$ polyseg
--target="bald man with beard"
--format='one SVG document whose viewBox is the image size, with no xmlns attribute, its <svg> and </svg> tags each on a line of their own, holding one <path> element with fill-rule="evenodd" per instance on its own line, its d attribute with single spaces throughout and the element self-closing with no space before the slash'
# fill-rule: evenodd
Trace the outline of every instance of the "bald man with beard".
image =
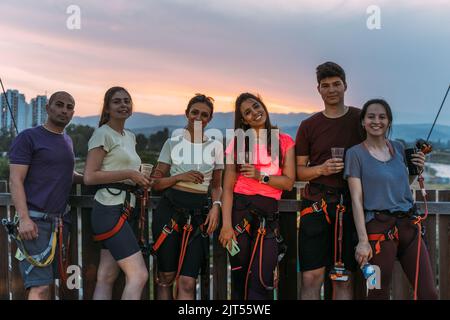
<svg viewBox="0 0 450 320">
<path fill-rule="evenodd" d="M 14 140 L 9 150 L 10 168 L 10 186 L 11 194 L 18 218 L 18 233 L 23 245 L 23 250 L 15 255 L 18 259 L 24 283 L 25 289 L 29 289 L 28 300 L 45 300 L 50 298 L 50 286 L 57 276 L 57 254 L 52 262 L 45 266 L 34 266 L 26 259 L 22 251 L 26 251 L 31 256 L 42 254 L 38 259 L 44 262 L 52 255 L 50 248 L 52 243 L 51 238 L 59 221 L 64 221 L 64 237 L 68 238 L 68 223 L 70 223 L 67 203 L 73 182 L 82 183 L 82 176 L 74 172 L 74 156 L 72 140 L 64 131 L 74 115 L 75 101 L 69 93 L 60 90 L 51 96 L 46 107 L 48 118 L 44 125 L 24 130 Z"/>
</svg>

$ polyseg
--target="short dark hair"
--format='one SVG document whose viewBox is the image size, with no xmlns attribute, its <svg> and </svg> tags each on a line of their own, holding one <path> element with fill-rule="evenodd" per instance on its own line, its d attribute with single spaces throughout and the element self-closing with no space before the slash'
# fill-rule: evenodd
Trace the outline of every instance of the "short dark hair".
<svg viewBox="0 0 450 320">
<path fill-rule="evenodd" d="M 336 76 L 340 78 L 343 82 L 346 87 L 347 85 L 345 72 L 342 67 L 337 64 L 329 61 L 317 66 L 316 71 L 317 81 L 319 85 L 322 80 L 329 77 L 334 77 Z"/>
<path fill-rule="evenodd" d="M 378 98 L 374 99 L 371 99 L 366 102 L 363 106 L 360 115 L 360 123 L 362 123 L 363 119 L 364 119 L 367 112 L 369 106 L 373 104 L 379 104 L 383 106 L 386 112 L 389 121 L 389 125 L 386 136 L 389 137 L 391 133 L 393 118 L 392 111 L 390 105 L 383 99 Z"/>
</svg>

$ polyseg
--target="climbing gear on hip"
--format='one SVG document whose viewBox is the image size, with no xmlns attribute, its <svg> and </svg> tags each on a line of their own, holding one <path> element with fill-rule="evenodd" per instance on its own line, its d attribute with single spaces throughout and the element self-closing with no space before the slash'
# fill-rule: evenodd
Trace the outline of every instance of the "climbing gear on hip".
<svg viewBox="0 0 450 320">
<path fill-rule="evenodd" d="M 279 218 L 279 212 L 267 212 L 257 207 L 243 196 L 236 196 L 236 201 L 244 201 L 244 208 L 249 211 L 242 220 L 234 226 L 234 232 L 237 238 L 245 232 L 251 236 L 251 224 L 257 218 L 259 222 L 259 226 L 256 233 L 256 237 L 251 252 L 250 261 L 247 270 L 245 280 L 244 295 L 244 299 L 247 299 L 248 293 L 248 287 L 251 270 L 255 257 L 257 251 L 259 246 L 259 262 L 258 275 L 261 285 L 267 290 L 273 290 L 277 288 L 278 276 L 278 267 L 279 263 L 282 259 L 287 251 L 287 247 L 277 225 Z M 278 248 L 277 264 L 274 271 L 274 285 L 270 286 L 265 283 L 263 279 L 263 255 L 264 239 L 272 239 L 275 238 Z"/>
<path fill-rule="evenodd" d="M 160 234 L 155 242 L 150 247 L 150 252 L 152 255 L 156 255 L 161 246 L 165 241 L 174 231 L 178 233 L 182 232 L 181 239 L 180 253 L 178 261 L 177 271 L 173 280 L 168 283 L 163 283 L 159 278 L 156 263 L 156 283 L 160 286 L 165 287 L 169 287 L 176 283 L 175 297 L 177 293 L 179 285 L 179 280 L 188 246 L 199 236 L 206 238 L 210 236 L 206 233 L 206 228 L 204 224 L 204 218 L 210 207 L 210 203 L 205 203 L 202 208 L 190 209 L 177 207 L 165 193 L 162 199 L 166 199 L 170 203 L 173 213 L 169 221 L 163 227 Z M 192 221 L 195 220 L 198 227 L 194 228 Z"/>
<path fill-rule="evenodd" d="M 246 276 L 245 285 L 245 290 L 244 299 L 247 300 L 248 282 L 251 271 L 251 269 L 254 259 L 257 248 L 260 247 L 259 273 L 259 279 L 264 288 L 268 289 L 269 290 L 273 289 L 273 287 L 268 287 L 264 282 L 262 278 L 262 258 L 264 238 L 266 234 L 266 221 L 264 217 L 261 217 L 260 221 L 260 225 L 257 232 L 257 236 L 255 242 L 253 246 L 250 260 Z"/>
<path fill-rule="evenodd" d="M 37 254 L 31 255 L 26 248 L 24 242 L 21 238 L 18 231 L 19 223 L 19 218 L 16 214 L 12 221 L 3 218 L 1 222 L 6 229 L 8 234 L 17 244 L 16 258 L 22 257 L 28 261 L 30 265 L 24 270 L 25 274 L 29 274 L 35 267 L 42 268 L 49 266 L 53 263 L 57 248 L 58 250 L 58 267 L 62 283 L 64 284 L 62 287 L 66 284 L 67 277 L 66 273 L 69 259 L 68 253 L 70 242 L 64 243 L 64 235 L 63 233 L 64 225 L 62 216 L 52 216 L 46 213 L 33 210 L 29 210 L 29 217 L 32 218 L 51 222 L 51 234 L 46 248 L 41 252 Z M 65 213 L 69 212 L 67 209 Z"/>
<path fill-rule="evenodd" d="M 303 209 L 300 213 L 300 220 L 303 216 L 308 215 L 314 213 L 318 213 L 322 212 L 325 214 L 326 222 L 327 220 L 328 224 L 331 224 L 331 219 L 330 221 L 329 215 L 327 209 L 327 204 L 324 199 L 321 199 L 320 204 L 319 202 L 315 202 L 309 207 Z"/>
<path fill-rule="evenodd" d="M 346 201 L 349 194 L 348 188 L 345 187 L 341 188 L 337 187 L 333 187 L 318 183 L 309 182 L 307 185 L 308 190 L 313 194 L 321 196 L 321 200 L 314 203 L 310 206 L 301 210 L 300 215 L 300 219 L 304 216 L 315 213 L 319 213 L 323 212 L 325 216 L 327 223 L 331 225 L 331 220 L 327 208 L 329 203 L 340 201 L 342 202 Z"/>
<path fill-rule="evenodd" d="M 343 282 L 348 281 L 350 273 L 346 270 L 342 258 L 343 229 L 343 219 L 346 208 L 343 204 L 343 195 L 341 195 L 340 200 L 336 207 L 336 212 L 334 234 L 334 265 L 329 274 L 331 280 L 336 281 L 341 281 Z M 334 294 L 335 289 L 332 293 Z"/>
<path fill-rule="evenodd" d="M 204 216 L 209 209 L 208 205 L 201 209 L 194 209 L 178 208 L 172 205 L 172 208 L 174 212 L 168 223 L 164 225 L 162 229 L 160 234 L 155 242 L 151 245 L 150 252 L 153 255 L 155 255 L 168 236 L 172 234 L 174 231 L 180 233 L 180 227 L 186 220 L 186 222 L 193 217 L 195 219 L 199 222 L 199 227 L 195 231 L 191 239 L 191 242 L 196 236 L 200 235 L 205 238 L 210 236 L 206 233 L 205 226 L 203 222 Z"/>
<path fill-rule="evenodd" d="M 394 240 L 399 241 L 398 228 L 395 226 L 383 233 L 372 233 L 368 234 L 368 241 L 375 241 L 375 254 L 379 254 L 381 251 L 381 243 L 385 241 L 391 240 L 392 241 Z"/>
</svg>

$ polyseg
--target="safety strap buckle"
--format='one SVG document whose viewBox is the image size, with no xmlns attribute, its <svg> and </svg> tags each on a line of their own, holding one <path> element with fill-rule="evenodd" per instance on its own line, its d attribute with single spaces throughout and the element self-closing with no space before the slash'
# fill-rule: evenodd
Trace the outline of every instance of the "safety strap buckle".
<svg viewBox="0 0 450 320">
<path fill-rule="evenodd" d="M 236 224 L 234 227 L 235 231 L 239 234 L 243 234 L 241 233 L 245 232 L 246 228 L 248 224 L 248 223 L 247 219 L 244 218 L 241 223 Z"/>
<path fill-rule="evenodd" d="M 318 203 L 320 202 L 314 202 L 311 206 L 314 212 L 317 213 L 322 211 L 322 206 Z"/>
<path fill-rule="evenodd" d="M 387 237 L 389 240 L 393 240 L 397 238 L 397 230 L 395 227 L 391 229 L 387 232 Z"/>
<path fill-rule="evenodd" d="M 162 232 L 168 235 L 170 235 L 173 231 L 174 230 L 173 227 L 171 227 L 166 224 L 165 224 L 162 229 Z"/>
<path fill-rule="evenodd" d="M 237 233 L 242 234 L 245 230 L 245 228 L 242 228 L 240 224 L 236 224 L 234 228 Z"/>
</svg>

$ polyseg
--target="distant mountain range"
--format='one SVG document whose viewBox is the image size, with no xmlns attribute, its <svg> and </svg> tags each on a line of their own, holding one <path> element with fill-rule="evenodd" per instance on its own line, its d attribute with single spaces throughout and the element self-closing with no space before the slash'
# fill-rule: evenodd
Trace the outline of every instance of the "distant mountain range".
<svg viewBox="0 0 450 320">
<path fill-rule="evenodd" d="M 156 115 L 145 113 L 135 112 L 131 118 L 127 120 L 127 127 L 130 129 L 146 128 L 171 126 L 179 128 L 184 127 L 186 123 L 186 119 L 185 115 Z M 301 121 L 310 116 L 308 113 L 293 113 L 283 114 L 271 113 L 271 120 L 273 124 L 285 127 L 286 126 L 297 126 Z M 208 125 L 213 128 L 233 128 L 234 124 L 233 120 L 234 114 L 231 112 L 226 113 L 220 112 L 216 112 L 215 111 L 212 122 Z M 90 116 L 86 117 L 74 117 L 71 123 L 78 124 L 87 125 L 95 127 L 98 126 L 99 116 Z"/>
<path fill-rule="evenodd" d="M 131 118 L 127 120 L 127 128 L 131 130 L 137 134 L 141 133 L 147 135 L 152 134 L 165 128 L 168 128 L 170 132 L 179 128 L 183 128 L 186 124 L 186 119 L 184 115 L 154 115 L 145 113 L 135 112 Z M 432 124 L 394 124 L 392 135 L 394 139 L 402 139 L 408 142 L 421 138 L 425 139 Z M 283 114 L 271 113 L 271 121 L 286 133 L 295 138 L 298 127 L 301 121 L 312 115 L 307 113 L 293 113 Z M 233 119 L 234 115 L 232 112 L 225 113 L 221 112 L 216 112 L 211 123 L 209 124 L 209 128 L 225 129 L 234 127 Z M 443 142 L 450 141 L 450 126 L 444 125 L 436 125 L 434 129 L 430 140 Z M 79 125 L 88 125 L 93 127 L 97 127 L 100 116 L 89 116 L 87 117 L 74 117 L 71 123 Z"/>
</svg>

